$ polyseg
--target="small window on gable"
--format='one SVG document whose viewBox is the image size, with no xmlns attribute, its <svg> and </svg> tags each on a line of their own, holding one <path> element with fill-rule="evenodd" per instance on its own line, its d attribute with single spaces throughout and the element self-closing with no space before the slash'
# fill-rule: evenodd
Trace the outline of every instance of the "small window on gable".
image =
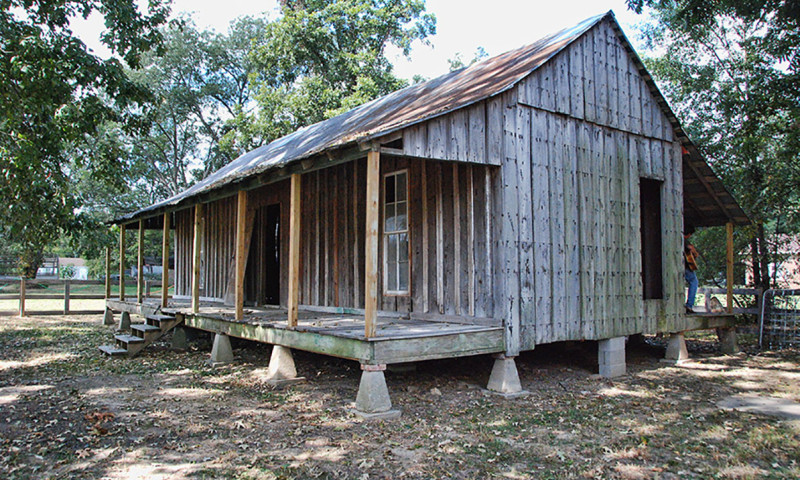
<svg viewBox="0 0 800 480">
<path fill-rule="evenodd" d="M 384 274 L 384 293 L 390 295 L 409 295 L 409 254 L 408 205 L 408 175 L 406 170 L 388 174 L 384 176 L 383 228 Z"/>
</svg>

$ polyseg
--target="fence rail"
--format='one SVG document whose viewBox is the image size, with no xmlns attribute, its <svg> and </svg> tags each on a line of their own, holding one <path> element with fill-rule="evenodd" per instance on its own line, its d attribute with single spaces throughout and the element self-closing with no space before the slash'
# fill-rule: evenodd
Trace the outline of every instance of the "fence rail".
<svg viewBox="0 0 800 480">
<path fill-rule="evenodd" d="M 754 296 L 756 301 L 754 307 L 739 307 L 735 306 L 735 301 L 732 311 L 733 314 L 748 314 L 760 317 L 762 308 L 761 307 L 762 304 L 763 290 L 759 288 L 733 288 L 733 296 Z M 712 308 L 710 304 L 713 295 L 727 295 L 727 288 L 699 287 L 698 294 L 704 295 L 704 307 L 707 312 L 711 312 Z"/>
<path fill-rule="evenodd" d="M 71 293 L 71 286 L 107 285 L 106 282 L 98 280 L 75 280 L 53 279 L 19 279 L 19 293 L 0 294 L 0 300 L 17 300 L 19 307 L 17 311 L 0 311 L 0 316 L 53 315 L 77 315 L 102 314 L 105 310 L 71 310 L 70 305 L 72 300 L 103 300 L 109 297 L 104 293 L 95 294 Z M 52 310 L 39 310 L 35 311 L 26 309 L 27 300 L 63 300 L 63 308 Z M 43 294 L 39 293 L 27 294 L 28 285 L 35 285 L 64 286 L 63 294 L 59 293 Z M 150 288 L 162 286 L 161 281 L 154 281 L 146 280 L 144 284 L 145 288 L 144 297 L 152 297 Z M 126 280 L 125 285 L 137 286 L 136 280 Z M 137 299 L 137 295 L 126 295 L 126 299 L 130 298 Z"/>
</svg>

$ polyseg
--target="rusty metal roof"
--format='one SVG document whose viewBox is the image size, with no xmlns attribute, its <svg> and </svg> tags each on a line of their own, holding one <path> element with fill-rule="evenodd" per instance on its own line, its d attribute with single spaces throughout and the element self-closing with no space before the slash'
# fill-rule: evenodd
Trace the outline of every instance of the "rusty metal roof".
<svg viewBox="0 0 800 480">
<path fill-rule="evenodd" d="M 597 24 L 608 17 L 637 65 L 651 91 L 670 120 L 680 140 L 690 152 L 703 177 L 702 184 L 708 186 L 700 195 L 716 192 L 724 198 L 698 198 L 706 207 L 707 211 L 696 219 L 695 226 L 716 225 L 723 219 L 742 224 L 750 221 L 691 143 L 670 108 L 614 18 L 613 12 L 609 12 L 589 18 L 575 26 L 558 32 L 529 45 L 505 53 L 457 71 L 399 90 L 330 119 L 308 126 L 244 154 L 188 189 L 170 198 L 117 219 L 114 223 L 123 223 L 139 218 L 151 216 L 158 211 L 168 210 L 191 204 L 191 199 L 273 169 L 277 169 L 324 152 L 370 140 L 473 104 L 506 91 L 511 88 Z M 684 177 L 693 175 L 699 170 L 691 169 L 684 161 Z M 709 210 L 707 205 L 714 205 L 716 209 Z"/>
<path fill-rule="evenodd" d="M 587 19 L 571 28 L 560 31 L 529 45 L 505 53 L 457 71 L 449 73 L 428 81 L 407 87 L 367 103 L 343 114 L 298 130 L 271 143 L 244 154 L 188 189 L 168 199 L 117 219 L 120 223 L 140 217 L 152 211 L 179 205 L 190 198 L 294 161 L 298 161 L 331 149 L 371 139 L 475 103 L 506 91 L 604 18 L 614 14 L 610 12 Z"/>
</svg>

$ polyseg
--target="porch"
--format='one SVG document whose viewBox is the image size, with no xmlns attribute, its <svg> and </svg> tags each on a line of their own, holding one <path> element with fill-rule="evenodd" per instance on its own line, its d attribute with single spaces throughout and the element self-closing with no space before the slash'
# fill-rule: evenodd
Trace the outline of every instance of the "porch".
<svg viewBox="0 0 800 480">
<path fill-rule="evenodd" d="M 364 329 L 365 319 L 362 311 L 348 309 L 299 307 L 297 317 L 297 324 L 291 328 L 287 323 L 288 309 L 275 306 L 248 307 L 243 310 L 241 319 L 237 320 L 235 307 L 227 306 L 220 302 L 201 302 L 196 312 L 192 312 L 191 300 L 171 299 L 166 307 L 162 308 L 159 299 L 145 299 L 141 302 L 107 299 L 107 307 L 110 311 L 145 316 L 162 314 L 176 317 L 188 327 L 229 336 L 358 361 L 365 365 L 382 365 L 494 353 L 505 352 L 503 325 L 499 320 L 487 318 L 472 318 L 378 312 L 375 334 L 367 339 Z"/>
</svg>

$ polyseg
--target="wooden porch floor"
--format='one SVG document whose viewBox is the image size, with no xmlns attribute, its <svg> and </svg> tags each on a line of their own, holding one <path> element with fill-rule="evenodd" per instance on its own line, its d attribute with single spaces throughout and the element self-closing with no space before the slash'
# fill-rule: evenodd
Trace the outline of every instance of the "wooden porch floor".
<svg viewBox="0 0 800 480">
<path fill-rule="evenodd" d="M 242 321 L 236 321 L 233 308 L 220 303 L 202 302 L 198 313 L 192 313 L 188 300 L 171 300 L 167 308 L 161 309 L 158 299 L 146 299 L 142 305 L 132 301 L 108 300 L 106 305 L 113 311 L 122 311 L 142 315 L 160 312 L 178 315 L 190 327 L 246 339 L 355 360 L 368 364 L 389 364 L 501 352 L 505 350 L 502 322 L 488 319 L 470 319 L 466 317 L 429 317 L 390 315 L 378 316 L 376 337 L 364 337 L 364 316 L 357 313 L 318 311 L 301 308 L 298 315 L 298 326 L 290 329 L 287 325 L 287 309 L 279 307 L 247 307 Z"/>
</svg>

